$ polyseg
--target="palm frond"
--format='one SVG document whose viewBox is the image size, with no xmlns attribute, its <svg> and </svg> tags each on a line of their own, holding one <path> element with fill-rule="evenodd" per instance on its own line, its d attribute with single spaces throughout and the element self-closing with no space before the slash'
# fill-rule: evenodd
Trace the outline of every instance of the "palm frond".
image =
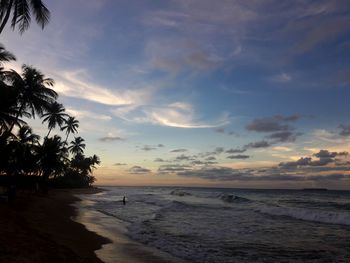
<svg viewBox="0 0 350 263">
<path fill-rule="evenodd" d="M 50 19 L 50 12 L 41 0 L 31 0 L 30 2 L 32 10 L 33 14 L 34 13 L 36 20 L 36 21 L 42 28 L 43 29 L 48 23 Z"/>
</svg>

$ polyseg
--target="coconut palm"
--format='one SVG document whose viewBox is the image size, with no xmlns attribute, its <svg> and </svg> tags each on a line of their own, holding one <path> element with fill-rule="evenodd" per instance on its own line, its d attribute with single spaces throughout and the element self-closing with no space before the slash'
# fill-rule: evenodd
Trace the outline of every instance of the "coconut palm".
<svg viewBox="0 0 350 263">
<path fill-rule="evenodd" d="M 49 21 L 50 17 L 50 11 L 46 7 L 41 0 L 0 0 L 0 22 L 1 20 L 0 29 L 0 34 L 1 34 L 12 13 L 11 26 L 13 30 L 17 26 L 21 34 L 29 28 L 31 20 L 31 13 L 35 16 L 36 21 L 43 29 Z"/>
<path fill-rule="evenodd" d="M 33 133 L 32 128 L 26 125 L 24 125 L 18 130 L 17 137 L 18 141 L 23 144 L 38 144 L 39 142 L 40 136 Z"/>
<path fill-rule="evenodd" d="M 66 130 L 66 137 L 65 142 L 67 145 L 67 141 L 70 133 L 74 133 L 73 134 L 77 132 L 77 128 L 79 127 L 79 121 L 74 118 L 75 117 L 69 116 L 68 117 L 65 122 L 66 125 L 62 127 L 62 131 Z"/>
<path fill-rule="evenodd" d="M 65 146 L 64 142 L 61 141 L 61 137 L 56 135 L 51 138 L 45 138 L 43 144 L 39 148 L 38 152 L 39 158 L 39 165 L 42 171 L 43 176 L 46 180 L 52 175 L 56 176 L 62 172 L 68 159 L 67 150 Z"/>
<path fill-rule="evenodd" d="M 56 101 L 49 105 L 47 112 L 42 115 L 43 119 L 42 123 L 47 122 L 48 122 L 48 126 L 49 130 L 47 136 L 45 137 L 48 137 L 52 129 L 56 127 L 57 124 L 60 127 L 62 127 L 63 123 L 67 122 L 66 121 L 65 117 L 69 116 L 65 113 L 65 109 L 62 104 L 58 103 Z"/>
<path fill-rule="evenodd" d="M 20 117 L 24 112 L 28 111 L 29 116 L 35 118 L 35 114 L 42 115 L 56 99 L 58 95 L 54 90 L 49 87 L 53 86 L 54 82 L 51 78 L 47 78 L 38 70 L 32 67 L 23 64 L 22 69 L 23 72 L 20 76 L 16 71 L 12 70 L 6 74 L 6 80 L 11 86 L 17 90 L 18 94 L 18 111 L 16 114 L 15 119 L 9 128 L 8 132 L 11 132 L 14 126 Z"/>
<path fill-rule="evenodd" d="M 15 147 L 14 157 L 17 169 L 20 173 L 25 174 L 30 174 L 38 170 L 37 163 L 38 159 L 37 158 L 37 151 L 39 146 L 39 142 L 40 136 L 33 133 L 31 128 L 25 125 L 20 128 L 17 133 L 16 141 L 12 142 Z"/>
<path fill-rule="evenodd" d="M 6 50 L 4 46 L 0 43 L 0 65 L 1 67 L 4 62 L 10 62 L 8 61 L 16 60 L 15 56 L 13 54 Z"/>
<path fill-rule="evenodd" d="M 9 128 L 11 124 L 15 121 L 15 117 L 17 113 L 16 111 L 17 97 L 16 90 L 9 86 L 5 83 L 6 77 L 5 79 L 6 72 L 2 67 L 4 62 L 8 62 L 12 60 L 15 60 L 15 56 L 6 50 L 2 44 L 0 44 L 0 135 Z"/>
<path fill-rule="evenodd" d="M 68 148 L 71 153 L 75 155 L 82 154 L 83 154 L 83 148 L 84 150 L 86 145 L 82 142 L 84 142 L 84 139 L 80 137 L 75 137 L 73 141 L 71 141 L 71 146 L 69 147 Z"/>
</svg>

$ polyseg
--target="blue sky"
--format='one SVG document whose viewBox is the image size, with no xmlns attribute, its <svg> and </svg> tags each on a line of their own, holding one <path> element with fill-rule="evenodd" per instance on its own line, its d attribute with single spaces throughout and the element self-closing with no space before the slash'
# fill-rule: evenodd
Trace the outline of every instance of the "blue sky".
<svg viewBox="0 0 350 263">
<path fill-rule="evenodd" d="M 206 185 L 244 187 L 321 187 L 346 188 L 350 185 L 348 157 L 345 153 L 350 147 L 350 124 L 348 107 L 350 77 L 350 8 L 346 1 L 232 1 L 186 0 L 160 1 L 100 1 L 86 0 L 72 1 L 45 1 L 52 14 L 51 22 L 43 31 L 33 23 L 30 29 L 21 36 L 8 28 L 0 37 L 7 49 L 15 53 L 18 61 L 8 66 L 20 70 L 21 62 L 33 65 L 57 81 L 55 87 L 68 112 L 80 120 L 80 136 L 84 137 L 88 146 L 86 154 L 95 153 L 101 157 L 102 165 L 96 172 L 99 184 Z M 43 134 L 45 129 L 38 120 L 32 122 L 36 132 Z"/>
</svg>

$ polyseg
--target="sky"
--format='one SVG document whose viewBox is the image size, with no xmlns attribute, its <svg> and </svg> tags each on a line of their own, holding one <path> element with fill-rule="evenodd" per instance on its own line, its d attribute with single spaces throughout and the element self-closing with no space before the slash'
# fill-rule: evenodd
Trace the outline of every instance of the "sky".
<svg viewBox="0 0 350 263">
<path fill-rule="evenodd" d="M 350 189 L 350 125 L 349 110 L 350 88 L 350 7 L 346 0 L 291 1 L 269 0 L 262 1 L 254 0 L 168 0 L 148 1 L 90 0 L 60 1 L 44 0 L 51 13 L 51 21 L 43 31 L 32 21 L 31 28 L 22 35 L 8 27 L 3 33 L 0 40 L 17 58 L 17 62 L 7 65 L 20 72 L 22 64 L 32 65 L 56 81 L 54 89 L 59 93 L 59 102 L 63 103 L 68 113 L 80 120 L 79 135 L 87 141 L 86 155 L 97 154 L 102 160 L 101 166 L 93 172 L 99 185 L 167 185 L 190 186 L 266 188 L 289 188 L 322 187 L 338 189 Z M 48 128 L 37 119 L 29 121 L 37 134 L 45 135 Z"/>
</svg>

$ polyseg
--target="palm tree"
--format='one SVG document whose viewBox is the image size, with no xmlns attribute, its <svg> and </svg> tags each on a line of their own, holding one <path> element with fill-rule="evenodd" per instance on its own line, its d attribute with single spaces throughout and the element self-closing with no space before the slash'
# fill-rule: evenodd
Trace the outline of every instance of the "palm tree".
<svg viewBox="0 0 350 263">
<path fill-rule="evenodd" d="M 40 136 L 33 133 L 32 128 L 28 127 L 30 126 L 24 125 L 19 130 L 17 134 L 18 141 L 23 144 L 38 144 L 39 142 Z"/>
<path fill-rule="evenodd" d="M 23 72 L 20 76 L 16 71 L 12 70 L 6 74 L 6 80 L 11 86 L 17 90 L 18 94 L 18 111 L 16 115 L 14 120 L 8 130 L 10 133 L 18 120 L 21 115 L 27 110 L 30 117 L 35 118 L 35 114 L 42 115 L 56 99 L 58 95 L 54 90 L 49 87 L 53 86 L 54 82 L 51 78 L 47 78 L 38 70 L 32 67 L 23 64 L 22 69 Z"/>
<path fill-rule="evenodd" d="M 62 127 L 63 123 L 67 122 L 66 121 L 65 117 L 69 116 L 65 113 L 65 109 L 62 104 L 59 103 L 55 101 L 48 107 L 47 112 L 42 115 L 44 118 L 42 122 L 42 123 L 47 122 L 48 122 L 48 126 L 49 130 L 47 136 L 45 137 L 48 137 L 52 129 L 56 127 L 57 124 L 60 127 Z"/>
<path fill-rule="evenodd" d="M 67 150 L 65 146 L 64 142 L 61 141 L 61 137 L 56 135 L 51 138 L 45 138 L 43 144 L 39 148 L 38 152 L 39 158 L 39 165 L 43 175 L 44 179 L 48 180 L 51 175 L 57 175 L 61 173 L 65 168 L 65 164 L 68 160 L 67 155 Z"/>
<path fill-rule="evenodd" d="M 88 157 L 87 160 L 88 166 L 88 170 L 91 174 L 92 173 L 92 169 L 97 167 L 95 167 L 95 165 L 99 165 L 101 163 L 100 158 L 96 155 L 95 154 L 91 157 Z"/>
<path fill-rule="evenodd" d="M 17 168 L 23 174 L 29 174 L 35 172 L 33 171 L 38 171 L 37 162 L 38 162 L 37 155 L 37 151 L 39 146 L 39 142 L 40 136 L 33 133 L 31 128 L 25 125 L 18 130 L 16 144 L 16 149 L 14 157 Z"/>
<path fill-rule="evenodd" d="M 4 62 L 10 62 L 8 61 L 16 60 L 15 56 L 4 48 L 4 47 L 0 42 L 0 65 L 1 67 Z"/>
<path fill-rule="evenodd" d="M 77 132 L 77 128 L 79 127 L 79 121 L 74 118 L 75 117 L 68 116 L 68 118 L 65 122 L 66 125 L 62 127 L 62 131 L 66 130 L 66 137 L 65 142 L 67 145 L 67 141 L 70 133 L 74 133 L 73 134 Z"/>
<path fill-rule="evenodd" d="M 0 44 L 0 134 L 8 129 L 13 122 L 15 121 L 16 111 L 17 95 L 15 90 L 10 87 L 5 83 L 6 77 L 5 78 L 6 73 L 3 69 L 3 63 L 11 61 L 16 59 L 14 55 L 6 50 L 2 44 Z"/>
<path fill-rule="evenodd" d="M 83 148 L 84 150 L 86 145 L 82 142 L 84 142 L 84 139 L 80 137 L 75 137 L 74 141 L 71 141 L 71 146 L 69 147 L 68 148 L 72 154 L 76 155 L 81 154 L 83 154 Z"/>
<path fill-rule="evenodd" d="M 17 24 L 19 30 L 21 34 L 29 28 L 31 20 L 31 12 L 35 17 L 36 21 L 43 29 L 49 21 L 50 17 L 50 11 L 46 7 L 41 0 L 0 0 L 0 34 L 1 34 L 10 17 L 12 12 L 11 28 L 14 30 Z"/>
</svg>

